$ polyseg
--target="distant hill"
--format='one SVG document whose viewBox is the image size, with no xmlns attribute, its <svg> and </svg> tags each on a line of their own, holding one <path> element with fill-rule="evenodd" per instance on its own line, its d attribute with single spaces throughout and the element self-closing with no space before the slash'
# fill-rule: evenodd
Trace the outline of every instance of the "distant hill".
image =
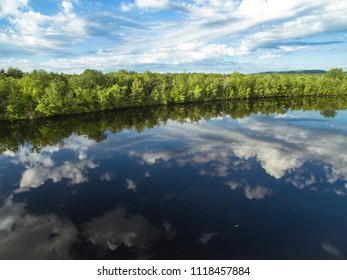
<svg viewBox="0 0 347 280">
<path fill-rule="evenodd" d="M 292 70 L 288 71 L 271 71 L 255 73 L 256 74 L 323 74 L 327 72 L 328 71 L 320 70 Z"/>
</svg>

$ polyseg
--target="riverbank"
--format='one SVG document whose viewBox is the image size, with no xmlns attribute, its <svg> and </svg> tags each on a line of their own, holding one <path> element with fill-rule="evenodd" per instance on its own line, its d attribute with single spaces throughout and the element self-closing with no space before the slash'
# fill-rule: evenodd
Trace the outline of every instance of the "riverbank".
<svg viewBox="0 0 347 280">
<path fill-rule="evenodd" d="M 6 120 L 35 119 L 61 115 L 66 115 L 109 110 L 114 109 L 157 105 L 180 104 L 195 102 L 240 99 L 246 99 L 276 97 L 285 97 L 296 98 L 300 96 L 314 96 L 343 95 L 347 94 L 347 74 L 341 69 L 333 69 L 323 74 L 251 74 L 247 75 L 235 72 L 230 74 L 178 73 L 167 73 L 163 74 L 147 72 L 142 73 L 130 72 L 123 70 L 117 72 L 104 74 L 96 70 L 85 70 L 82 74 L 76 75 L 51 73 L 41 70 L 35 70 L 29 73 L 24 73 L 19 70 L 10 69 L 6 72 L 0 73 L 0 119 Z"/>
<path fill-rule="evenodd" d="M 294 98 L 268 98 L 241 100 L 226 101 L 222 102 L 205 102 L 186 104 L 163 106 L 154 106 L 143 108 L 136 108 L 117 110 L 112 110 L 105 112 L 90 113 L 65 116 L 58 116 L 33 120 L 0 121 L 0 154 L 7 150 L 15 152 L 23 143 L 27 143 L 31 145 L 33 150 L 40 150 L 46 146 L 52 146 L 59 145 L 64 139 L 69 137 L 74 134 L 79 135 L 86 135 L 87 138 L 98 142 L 104 140 L 107 136 L 106 132 L 119 133 L 125 130 L 134 130 L 139 133 L 152 128 L 171 122 L 185 123 L 188 122 L 197 122 L 219 118 L 231 117 L 233 119 L 239 119 L 258 114 L 269 116 L 274 114 L 283 115 L 291 111 L 318 111 L 322 116 L 331 118 L 335 116 L 339 111 L 347 109 L 347 95 L 341 96 L 328 96 L 318 97 L 314 96 Z"/>
</svg>

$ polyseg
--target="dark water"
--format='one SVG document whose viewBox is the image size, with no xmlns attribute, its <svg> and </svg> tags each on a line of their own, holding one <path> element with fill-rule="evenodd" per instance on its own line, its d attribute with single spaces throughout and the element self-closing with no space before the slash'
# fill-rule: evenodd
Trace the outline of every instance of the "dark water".
<svg viewBox="0 0 347 280">
<path fill-rule="evenodd" d="M 0 259 L 313 259 L 345 259 L 347 254 L 347 121 L 346 100 L 336 98 L 314 99 L 271 100 L 251 102 L 213 103 L 165 108 L 160 107 L 54 119 L 27 123 L 0 123 Z"/>
</svg>

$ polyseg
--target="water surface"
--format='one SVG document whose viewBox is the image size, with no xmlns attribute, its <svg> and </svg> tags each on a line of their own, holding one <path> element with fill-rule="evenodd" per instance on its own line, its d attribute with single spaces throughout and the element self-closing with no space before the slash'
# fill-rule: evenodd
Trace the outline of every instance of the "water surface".
<svg viewBox="0 0 347 280">
<path fill-rule="evenodd" d="M 39 121 L 32 123 L 1 123 L 0 150 L 0 259 L 345 259 L 347 255 L 347 111 L 343 110 L 346 100 L 313 98 L 309 100 L 274 100 L 250 102 L 211 103 L 163 108 L 159 107 L 94 114 Z"/>
</svg>

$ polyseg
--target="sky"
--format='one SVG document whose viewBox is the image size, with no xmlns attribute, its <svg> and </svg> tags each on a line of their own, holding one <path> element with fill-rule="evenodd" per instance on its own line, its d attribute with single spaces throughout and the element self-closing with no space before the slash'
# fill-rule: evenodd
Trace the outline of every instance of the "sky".
<svg viewBox="0 0 347 280">
<path fill-rule="evenodd" d="M 244 73 L 253 73 L 265 71 L 278 71 L 312 69 L 328 70 L 337 67 L 347 70 L 347 0 L 340 0 L 211 0 L 103 0 L 97 1 L 75 0 L 0 0 L 0 68 L 14 67 L 26 71 L 41 69 L 48 71 L 70 73 L 80 73 L 87 69 L 95 69 L 105 72 L 113 72 L 123 69 L 141 72 L 145 71 L 160 72 L 205 72 L 230 73 L 237 71 Z"/>
</svg>

